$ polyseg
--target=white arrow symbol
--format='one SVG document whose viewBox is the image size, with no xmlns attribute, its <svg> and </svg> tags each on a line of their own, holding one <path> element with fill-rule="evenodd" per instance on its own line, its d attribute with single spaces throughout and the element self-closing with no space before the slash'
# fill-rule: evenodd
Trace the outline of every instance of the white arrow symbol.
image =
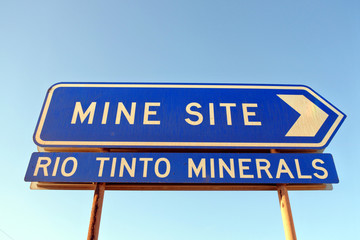
<svg viewBox="0 0 360 240">
<path fill-rule="evenodd" d="M 314 137 L 321 127 L 329 115 L 326 113 L 307 98 L 302 95 L 280 95 L 276 95 L 289 105 L 300 114 L 299 118 L 297 120 L 287 133 L 285 136 L 302 137 Z"/>
</svg>

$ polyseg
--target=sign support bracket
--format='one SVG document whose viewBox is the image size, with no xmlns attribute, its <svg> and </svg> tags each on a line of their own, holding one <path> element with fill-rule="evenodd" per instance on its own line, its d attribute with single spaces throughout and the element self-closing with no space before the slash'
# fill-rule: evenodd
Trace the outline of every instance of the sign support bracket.
<svg viewBox="0 0 360 240">
<path fill-rule="evenodd" d="M 101 216 L 103 203 L 105 188 L 105 183 L 96 183 L 96 186 L 94 194 L 92 207 L 90 219 L 88 234 L 87 240 L 97 240 L 99 232 Z"/>
</svg>

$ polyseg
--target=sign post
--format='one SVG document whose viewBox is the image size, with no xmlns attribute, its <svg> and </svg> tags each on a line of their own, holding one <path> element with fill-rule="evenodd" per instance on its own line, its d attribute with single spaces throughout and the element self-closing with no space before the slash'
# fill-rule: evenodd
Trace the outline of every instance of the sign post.
<svg viewBox="0 0 360 240">
<path fill-rule="evenodd" d="M 288 193 L 288 191 L 285 184 L 282 184 L 278 185 L 277 189 L 279 200 L 284 229 L 286 240 L 297 240 L 296 235 L 294 223 L 292 215 L 290 203 Z"/>
<path fill-rule="evenodd" d="M 288 194 L 288 190 L 286 186 L 286 184 L 278 184 L 277 186 L 277 190 L 282 218 L 285 235 L 286 240 L 296 240 L 296 234 L 295 227 L 292 214 L 290 202 Z M 273 155 L 279 152 L 275 149 L 271 149 L 270 151 Z"/>
<path fill-rule="evenodd" d="M 105 183 L 96 183 L 96 188 L 94 194 L 90 220 L 88 234 L 87 240 L 97 240 L 99 232 L 101 216 L 103 203 L 105 188 Z"/>
</svg>

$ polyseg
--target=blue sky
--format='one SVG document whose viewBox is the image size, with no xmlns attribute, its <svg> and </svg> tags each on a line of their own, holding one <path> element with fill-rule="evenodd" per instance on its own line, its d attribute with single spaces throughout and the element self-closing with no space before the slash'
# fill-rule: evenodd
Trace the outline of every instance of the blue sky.
<svg viewBox="0 0 360 240">
<path fill-rule="evenodd" d="M 0 140 L 2 152 L 0 174 L 2 189 L 0 204 L 0 239 L 84 239 L 87 235 L 93 191 L 32 191 L 23 180 L 31 153 L 37 151 L 32 136 L 47 89 L 56 82 L 152 82 L 299 84 L 308 85 L 346 114 L 347 118 L 325 152 L 333 155 L 340 181 L 332 191 L 289 192 L 298 239 L 354 239 L 360 237 L 357 228 L 360 223 L 358 172 L 360 168 L 357 151 L 360 147 L 358 138 L 360 117 L 359 111 L 360 43 L 360 5 L 358 1 L 254 1 L 0 1 L 0 77 L 2 85 L 0 97 L 2 115 L 0 119 L 2 136 Z M 99 239 L 279 239 L 284 238 L 282 223 L 276 192 L 133 192 L 107 191 L 105 197 Z"/>
</svg>

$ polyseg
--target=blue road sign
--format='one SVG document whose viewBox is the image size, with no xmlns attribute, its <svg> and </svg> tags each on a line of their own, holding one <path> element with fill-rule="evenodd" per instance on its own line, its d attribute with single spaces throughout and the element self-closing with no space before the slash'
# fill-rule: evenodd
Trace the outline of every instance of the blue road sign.
<svg viewBox="0 0 360 240">
<path fill-rule="evenodd" d="M 128 183 L 162 183 L 197 184 L 276 184 L 280 183 L 291 184 L 314 184 L 335 183 L 339 182 L 332 156 L 328 154 L 287 154 L 211 153 L 86 153 L 45 153 L 33 153 L 25 177 L 25 181 L 38 182 L 70 182 L 74 183 L 85 182 Z"/>
<path fill-rule="evenodd" d="M 49 89 L 34 135 L 34 140 L 37 145 L 44 147 L 90 147 L 113 148 L 154 148 L 251 149 L 255 148 L 260 149 L 280 148 L 295 149 L 324 149 L 328 144 L 342 123 L 346 116 L 332 105 L 309 88 L 305 86 L 263 85 L 164 84 L 102 83 L 59 83 Z"/>
</svg>

